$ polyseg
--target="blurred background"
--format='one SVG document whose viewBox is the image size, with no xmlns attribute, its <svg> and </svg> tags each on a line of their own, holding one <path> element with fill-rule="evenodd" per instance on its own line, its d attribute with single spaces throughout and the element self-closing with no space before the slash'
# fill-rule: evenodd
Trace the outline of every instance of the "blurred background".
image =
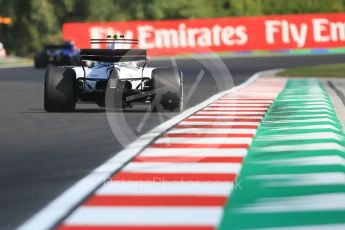
<svg viewBox="0 0 345 230">
<path fill-rule="evenodd" d="M 14 0 L 0 0 L 0 17 L 7 17 L 11 19 L 11 23 L 4 23 L 0 24 L 0 40 L 4 45 L 8 54 L 20 56 L 33 56 L 35 51 L 40 50 L 44 44 L 51 43 L 56 43 L 62 41 L 62 24 L 68 22 L 77 22 L 98 21 L 96 22 L 135 20 L 187 19 L 200 18 L 227 17 L 230 16 L 253 16 L 285 14 L 325 13 L 334 12 L 345 12 L 345 0 L 301 0 L 297 1 L 275 0 L 219 0 L 215 1 L 201 0 L 176 0 L 172 1 L 150 0 L 100 0 L 96 1 L 90 0 L 34 0 L 30 1 Z"/>
</svg>

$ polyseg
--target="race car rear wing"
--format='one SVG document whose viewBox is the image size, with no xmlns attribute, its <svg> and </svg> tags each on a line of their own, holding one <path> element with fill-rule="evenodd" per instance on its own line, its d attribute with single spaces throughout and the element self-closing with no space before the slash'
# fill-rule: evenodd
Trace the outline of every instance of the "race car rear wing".
<svg viewBox="0 0 345 230">
<path fill-rule="evenodd" d="M 94 39 L 90 39 L 90 43 L 93 44 L 130 44 L 137 45 L 139 44 L 139 40 L 137 39 L 128 39 L 124 38 L 124 35 L 108 35 L 107 38 L 103 39 L 98 39 L 100 38 Z"/>
<path fill-rule="evenodd" d="M 102 62 L 123 62 L 134 61 L 145 60 L 146 62 L 147 56 L 147 50 L 145 49 L 114 49 L 116 50 L 110 49 L 81 49 L 80 56 L 81 60 L 99 61 Z"/>
</svg>

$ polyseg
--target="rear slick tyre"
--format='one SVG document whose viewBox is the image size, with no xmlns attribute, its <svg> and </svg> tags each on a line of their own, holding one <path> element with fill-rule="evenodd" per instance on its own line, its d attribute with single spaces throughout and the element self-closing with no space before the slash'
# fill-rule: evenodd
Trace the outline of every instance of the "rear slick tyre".
<svg viewBox="0 0 345 230">
<path fill-rule="evenodd" d="M 153 101 L 151 105 L 151 112 L 181 112 L 183 108 L 183 80 L 182 73 L 179 69 L 177 71 L 172 68 L 158 68 L 152 71 L 153 89 L 154 92 L 153 97 Z"/>
<path fill-rule="evenodd" d="M 75 111 L 76 102 L 75 89 L 75 73 L 73 69 L 60 67 L 49 67 L 46 72 L 45 78 L 44 95 L 44 107 L 47 112 L 71 112 Z"/>
</svg>

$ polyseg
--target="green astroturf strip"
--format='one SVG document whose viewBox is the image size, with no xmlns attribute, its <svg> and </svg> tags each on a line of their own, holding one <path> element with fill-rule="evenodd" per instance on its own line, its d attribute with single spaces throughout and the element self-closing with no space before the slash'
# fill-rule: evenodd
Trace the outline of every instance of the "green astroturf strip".
<svg viewBox="0 0 345 230">
<path fill-rule="evenodd" d="M 240 175 L 237 179 L 235 187 L 224 210 L 224 216 L 218 229 L 222 230 L 237 229 L 247 229 L 293 227 L 299 228 L 308 226 L 329 228 L 331 226 L 345 226 L 345 137 L 330 100 L 326 92 L 318 80 L 296 80 L 288 81 L 283 91 L 279 94 L 262 121 L 246 157 Z"/>
</svg>

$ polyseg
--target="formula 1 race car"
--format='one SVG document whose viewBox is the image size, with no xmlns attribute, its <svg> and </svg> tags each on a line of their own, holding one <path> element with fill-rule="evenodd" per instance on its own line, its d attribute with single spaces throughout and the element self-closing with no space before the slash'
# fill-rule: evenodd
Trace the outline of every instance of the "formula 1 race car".
<svg viewBox="0 0 345 230">
<path fill-rule="evenodd" d="M 35 53 L 34 64 L 35 68 L 44 68 L 48 66 L 48 64 L 57 65 L 55 66 L 70 65 L 78 65 L 80 62 L 80 50 L 75 47 L 73 42 L 69 41 L 67 41 L 62 44 L 56 45 L 45 45 L 44 47 L 44 51 Z"/>
<path fill-rule="evenodd" d="M 74 66 L 48 67 L 45 77 L 44 104 L 45 110 L 49 112 L 71 112 L 75 110 L 76 106 L 76 102 L 86 102 L 95 103 L 101 107 L 111 107 L 117 109 L 131 108 L 134 104 L 145 104 L 150 105 L 151 112 L 158 112 L 167 111 L 178 112 L 182 110 L 183 106 L 183 79 L 182 72 L 178 69 L 170 67 L 147 67 L 148 58 L 146 49 L 114 49 L 120 44 L 130 44 L 138 45 L 139 41 L 134 39 L 126 39 L 122 36 L 109 36 L 105 39 L 91 39 L 91 43 L 104 44 L 108 45 L 108 49 L 82 49 L 80 54 L 81 62 L 81 66 Z"/>
</svg>

